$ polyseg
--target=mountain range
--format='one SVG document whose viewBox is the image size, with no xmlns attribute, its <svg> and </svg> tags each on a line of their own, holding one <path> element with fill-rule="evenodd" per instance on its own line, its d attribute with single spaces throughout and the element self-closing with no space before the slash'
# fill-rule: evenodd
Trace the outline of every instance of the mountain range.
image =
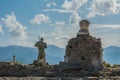
<svg viewBox="0 0 120 80">
<path fill-rule="evenodd" d="M 109 46 L 111 47 L 104 48 L 103 54 L 104 52 L 103 57 L 104 61 L 105 61 L 111 64 L 120 64 L 120 47 L 114 46 Z"/>
<path fill-rule="evenodd" d="M 26 64 L 30 64 L 31 63 L 35 60 L 36 60 L 38 55 L 38 51 L 37 48 L 27 47 L 19 46 L 11 45 L 13 46 L 1 47 L 0 48 L 0 61 L 12 61 L 12 56 L 15 55 L 16 57 L 16 61 Z M 57 47 L 57 46 L 52 45 L 48 45 L 48 48 L 46 50 L 46 61 L 50 64 L 60 64 L 58 63 L 64 60 L 65 50 L 65 49 Z M 104 48 L 103 53 L 103 60 L 111 64 L 120 64 L 120 47 L 113 46 L 109 46 L 111 47 Z"/>
<path fill-rule="evenodd" d="M 6 47 L 0 47 L 0 61 L 12 61 L 12 56 L 15 55 L 16 57 L 16 61 L 26 64 L 32 63 L 34 60 L 37 60 L 38 53 L 38 49 L 36 48 L 27 47 L 17 46 L 8 46 Z M 65 52 L 65 49 L 63 49 L 53 45 L 48 45 L 48 48 L 46 50 L 46 59 L 49 64 L 56 64 L 60 62 L 58 61 L 63 61 L 63 56 Z"/>
</svg>

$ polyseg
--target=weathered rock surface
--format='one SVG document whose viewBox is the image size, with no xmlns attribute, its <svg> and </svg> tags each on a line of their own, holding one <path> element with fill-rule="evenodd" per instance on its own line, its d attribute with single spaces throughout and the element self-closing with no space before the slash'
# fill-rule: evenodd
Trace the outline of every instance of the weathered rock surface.
<svg viewBox="0 0 120 80">
<path fill-rule="evenodd" d="M 19 77 L 34 76 L 56 76 L 56 71 L 54 71 L 54 70 L 51 66 L 47 66 L 46 68 L 46 66 L 42 66 L 28 65 L 16 65 L 18 64 L 13 65 L 7 64 L 3 64 L 5 65 L 0 65 L 0 76 L 3 77 L 1 76 L 6 77 L 11 76 L 15 77 Z"/>
<path fill-rule="evenodd" d="M 55 80 L 57 79 L 54 77 L 69 77 L 67 78 L 72 77 L 88 77 L 86 76 L 93 77 L 107 77 L 105 76 L 111 77 L 120 76 L 120 67 L 112 68 L 104 68 L 102 71 L 98 72 L 95 73 L 95 72 L 86 71 L 82 70 L 82 71 L 80 70 L 79 72 L 79 69 L 64 69 L 67 71 L 65 72 L 62 72 L 62 70 L 64 71 L 63 68 L 61 70 L 61 66 L 60 68 L 58 64 L 57 66 L 59 67 L 54 66 L 56 65 L 47 67 L 42 66 L 38 66 L 30 65 L 23 66 L 25 65 L 11 65 L 5 64 L 7 65 L 3 64 L 5 65 L 0 65 L 0 77 L 1 77 L 5 78 L 17 77 L 17 79 L 15 79 L 16 80 L 18 79 L 21 80 L 23 79 L 19 79 L 19 77 L 25 77 L 29 78 L 29 76 L 33 76 L 31 77 L 33 78 L 37 76 L 42 77 L 50 77 L 55 78 L 55 79 L 53 79 L 54 80 Z M 1 80 L 3 79 L 0 78 L 0 79 Z M 13 78 L 11 80 L 15 80 L 13 79 Z M 5 79 L 8 80 L 10 79 Z M 42 79 L 45 80 L 47 79 Z M 50 79 L 50 80 L 53 80 L 52 79 Z"/>
<path fill-rule="evenodd" d="M 88 30 L 90 22 L 87 20 L 83 20 L 80 22 L 80 26 L 81 30 L 79 30 L 78 34 L 77 32 L 77 37 L 73 38 L 68 41 L 68 45 L 66 46 L 66 50 L 64 62 L 60 64 L 62 65 L 61 66 L 64 70 L 71 71 L 69 70 L 75 71 L 75 70 L 79 72 L 77 73 L 81 73 L 83 71 L 87 71 L 87 73 L 92 72 L 98 72 L 102 70 L 103 68 L 103 63 L 102 59 L 103 55 L 102 52 L 103 50 L 101 44 L 101 40 L 99 39 L 95 39 L 97 38 L 93 37 L 89 34 L 89 30 Z"/>
<path fill-rule="evenodd" d="M 70 39 L 66 48 L 65 59 L 65 64 L 63 65 L 75 68 L 80 68 L 85 70 L 96 71 L 102 70 L 103 66 L 102 61 L 102 50 L 101 43 L 100 39 L 95 39 L 97 38 L 87 35 L 81 35 L 78 37 Z"/>
<path fill-rule="evenodd" d="M 0 80 L 119 80 L 120 78 L 119 76 L 115 76 L 115 77 L 108 76 L 104 77 L 100 76 L 101 77 L 86 77 L 82 78 L 78 77 L 0 77 Z"/>
</svg>

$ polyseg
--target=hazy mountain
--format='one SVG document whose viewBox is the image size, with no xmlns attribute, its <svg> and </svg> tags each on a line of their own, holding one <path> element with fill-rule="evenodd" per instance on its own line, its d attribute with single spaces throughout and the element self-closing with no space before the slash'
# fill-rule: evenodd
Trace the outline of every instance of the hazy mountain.
<svg viewBox="0 0 120 80">
<path fill-rule="evenodd" d="M 11 61 L 12 59 L 12 55 L 16 55 L 17 62 L 18 61 L 26 64 L 34 62 L 32 61 L 36 59 L 37 59 L 38 52 L 37 48 L 24 47 L 20 46 L 8 46 L 6 47 L 0 47 L 0 61 Z M 58 61 L 63 61 L 65 52 L 65 49 L 64 49 L 51 45 L 50 44 L 46 50 L 46 54 L 47 62 L 51 64 L 56 64 L 60 62 Z M 105 48 L 103 52 L 104 54 L 103 58 L 105 61 L 110 63 L 111 64 L 120 64 L 120 47 L 112 46 Z"/>
<path fill-rule="evenodd" d="M 104 56 L 103 57 L 105 61 L 111 64 L 120 64 L 120 47 L 112 46 L 105 48 L 103 52 L 104 52 Z"/>
<path fill-rule="evenodd" d="M 20 46 L 9 46 L 5 47 L 0 47 L 0 61 L 11 61 L 12 60 L 12 56 L 15 55 L 16 55 L 17 62 L 18 61 L 26 64 L 34 62 L 32 61 L 36 59 L 37 59 L 38 52 L 37 48 L 24 47 Z M 61 48 L 51 45 L 50 44 L 46 50 L 46 54 L 47 62 L 51 64 L 55 64 L 60 62 L 58 61 L 63 61 L 63 57 L 65 56 L 63 56 L 65 52 L 65 50 Z"/>
</svg>

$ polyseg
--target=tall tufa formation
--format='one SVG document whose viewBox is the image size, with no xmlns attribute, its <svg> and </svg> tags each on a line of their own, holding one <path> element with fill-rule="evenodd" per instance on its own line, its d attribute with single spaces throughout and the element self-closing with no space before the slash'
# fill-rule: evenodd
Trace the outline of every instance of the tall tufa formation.
<svg viewBox="0 0 120 80">
<path fill-rule="evenodd" d="M 100 39 L 96 39 L 95 37 L 90 36 L 88 28 L 89 28 L 89 26 L 90 22 L 87 20 L 84 20 L 80 21 L 80 26 L 81 30 L 79 30 L 78 34 L 77 32 L 77 37 L 75 38 L 73 38 L 68 41 L 68 45 L 66 47 L 66 51 L 63 64 L 65 65 L 63 66 L 67 68 L 68 67 L 74 69 L 80 69 L 88 71 L 98 71 L 102 70 L 103 66 L 102 61 L 102 52 L 103 50 L 101 46 L 101 41 Z"/>
</svg>

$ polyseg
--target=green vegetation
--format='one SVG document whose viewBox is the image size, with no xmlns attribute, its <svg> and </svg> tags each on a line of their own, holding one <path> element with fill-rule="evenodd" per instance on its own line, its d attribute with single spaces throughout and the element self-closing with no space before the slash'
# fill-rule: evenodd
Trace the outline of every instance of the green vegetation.
<svg viewBox="0 0 120 80">
<path fill-rule="evenodd" d="M 110 68 L 115 68 L 119 66 L 116 64 L 112 65 L 104 61 L 103 64 L 104 66 Z"/>
<path fill-rule="evenodd" d="M 17 61 L 15 64 L 22 65 L 23 63 Z"/>
<path fill-rule="evenodd" d="M 115 68 L 119 66 L 116 64 L 113 65 L 114 69 Z"/>
<path fill-rule="evenodd" d="M 107 67 L 111 68 L 112 67 L 111 64 L 108 63 L 104 61 L 103 64 L 106 68 Z"/>
</svg>

